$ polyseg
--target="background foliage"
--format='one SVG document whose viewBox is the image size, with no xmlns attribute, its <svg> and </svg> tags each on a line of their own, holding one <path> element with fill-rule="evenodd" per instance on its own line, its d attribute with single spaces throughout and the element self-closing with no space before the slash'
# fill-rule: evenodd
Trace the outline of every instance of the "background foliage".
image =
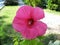
<svg viewBox="0 0 60 45">
<path fill-rule="evenodd" d="M 5 0 L 5 5 L 18 5 L 18 0 Z"/>
<path fill-rule="evenodd" d="M 35 7 L 36 6 L 43 8 L 47 8 L 51 10 L 55 10 L 60 11 L 60 0 L 22 0 L 26 5 L 30 5 Z M 19 5 L 18 0 L 5 0 L 5 5 L 18 5 L 18 3 Z"/>
<path fill-rule="evenodd" d="M 23 0 L 24 3 L 28 5 L 41 7 L 43 8 L 47 8 L 52 10 L 56 10 L 59 11 L 60 9 L 60 0 Z"/>
<path fill-rule="evenodd" d="M 58 10 L 59 12 L 60 8 L 60 0 L 48 0 L 47 5 L 48 8 L 52 10 Z"/>
<path fill-rule="evenodd" d="M 23 0 L 24 3 L 28 5 L 35 6 L 41 7 L 44 8 L 46 7 L 46 0 Z"/>
</svg>

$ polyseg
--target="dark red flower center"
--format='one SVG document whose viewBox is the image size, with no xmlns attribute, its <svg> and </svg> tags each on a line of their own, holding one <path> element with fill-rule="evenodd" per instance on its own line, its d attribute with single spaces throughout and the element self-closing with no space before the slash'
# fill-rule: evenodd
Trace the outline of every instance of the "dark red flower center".
<svg viewBox="0 0 60 45">
<path fill-rule="evenodd" d="M 32 19 L 28 19 L 28 25 L 30 25 L 30 26 L 34 24 L 34 20 Z"/>
</svg>

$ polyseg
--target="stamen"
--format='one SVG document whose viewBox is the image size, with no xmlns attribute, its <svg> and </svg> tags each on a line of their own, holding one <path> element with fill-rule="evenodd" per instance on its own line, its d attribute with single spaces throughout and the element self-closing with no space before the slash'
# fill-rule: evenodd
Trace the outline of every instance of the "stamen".
<svg viewBox="0 0 60 45">
<path fill-rule="evenodd" d="M 33 19 L 29 19 L 28 24 L 31 25 L 35 22 L 34 21 Z"/>
</svg>

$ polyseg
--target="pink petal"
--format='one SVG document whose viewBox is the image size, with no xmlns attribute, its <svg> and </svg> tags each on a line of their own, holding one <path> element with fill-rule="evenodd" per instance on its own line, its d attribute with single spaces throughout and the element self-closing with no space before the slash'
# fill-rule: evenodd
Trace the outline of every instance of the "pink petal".
<svg viewBox="0 0 60 45">
<path fill-rule="evenodd" d="M 16 14 L 17 17 L 24 19 L 30 18 L 30 15 L 32 8 L 31 6 L 23 6 L 19 8 Z"/>
<path fill-rule="evenodd" d="M 39 36 L 40 36 L 44 35 L 47 29 L 47 25 L 44 23 L 40 21 L 41 22 L 37 21 L 34 26 L 35 28 L 38 32 L 37 31 L 38 35 Z"/>
<path fill-rule="evenodd" d="M 31 39 L 29 40 L 36 38 L 38 34 L 37 32 L 38 31 L 33 28 L 30 29 L 27 29 L 23 34 L 22 32 L 23 37 L 27 38 L 25 39 Z"/>
<path fill-rule="evenodd" d="M 34 20 L 38 20 L 44 18 L 44 13 L 43 9 L 42 9 L 38 7 L 34 8 L 34 10 L 32 16 L 34 19 Z"/>
<path fill-rule="evenodd" d="M 25 30 L 26 26 L 26 21 L 22 19 L 20 19 L 17 17 L 15 17 L 13 21 L 13 25 L 12 23 L 14 29 L 19 32 L 23 32 L 21 31 Z"/>
</svg>

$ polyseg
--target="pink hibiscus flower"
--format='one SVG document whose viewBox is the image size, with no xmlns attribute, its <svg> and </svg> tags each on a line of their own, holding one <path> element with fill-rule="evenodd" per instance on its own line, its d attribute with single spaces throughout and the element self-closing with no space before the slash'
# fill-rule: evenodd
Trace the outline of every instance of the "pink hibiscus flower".
<svg viewBox="0 0 60 45">
<path fill-rule="evenodd" d="M 44 23 L 40 21 L 39 20 L 43 18 L 44 18 L 44 13 L 43 9 L 42 9 L 38 7 L 32 8 L 34 7 L 28 6 L 23 6 L 19 8 L 13 21 L 13 26 L 15 30 L 21 33 L 24 38 L 29 39 L 33 39 L 37 37 L 37 36 L 41 36 L 45 34 L 47 27 L 48 26 Z"/>
</svg>

